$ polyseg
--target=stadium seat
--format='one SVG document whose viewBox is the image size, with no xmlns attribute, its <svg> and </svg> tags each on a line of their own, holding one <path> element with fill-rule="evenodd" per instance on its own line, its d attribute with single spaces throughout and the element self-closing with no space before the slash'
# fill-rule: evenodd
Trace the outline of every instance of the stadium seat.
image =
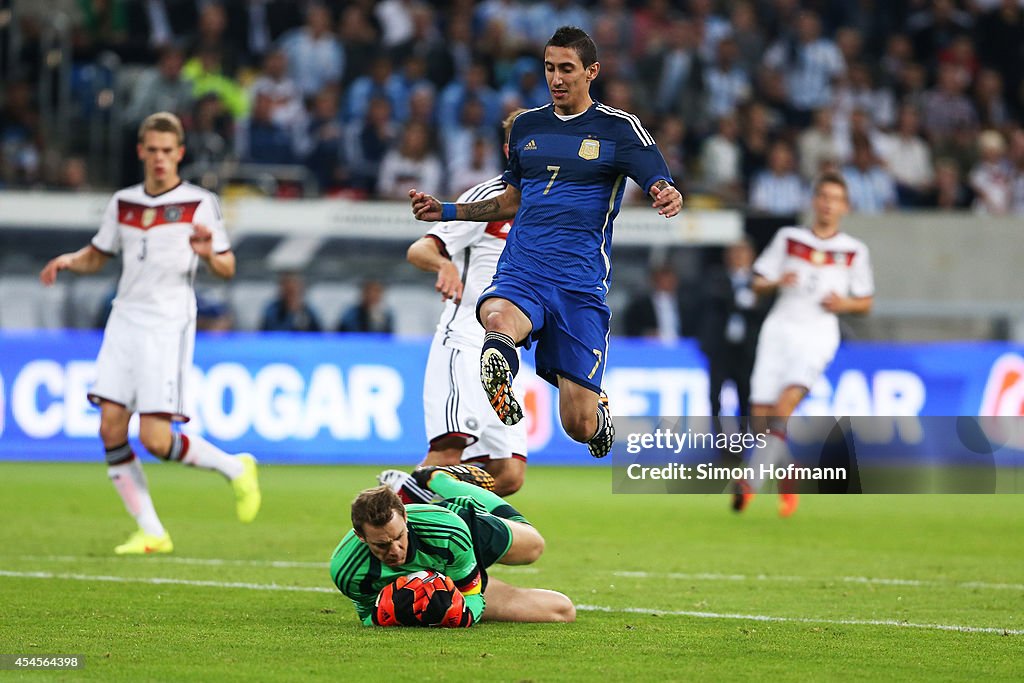
<svg viewBox="0 0 1024 683">
<path fill-rule="evenodd" d="M 325 331 L 332 331 L 336 330 L 343 312 L 359 300 L 359 290 L 358 285 L 351 283 L 329 282 L 320 282 L 308 286 L 306 297 L 307 302 L 319 316 Z"/>
</svg>

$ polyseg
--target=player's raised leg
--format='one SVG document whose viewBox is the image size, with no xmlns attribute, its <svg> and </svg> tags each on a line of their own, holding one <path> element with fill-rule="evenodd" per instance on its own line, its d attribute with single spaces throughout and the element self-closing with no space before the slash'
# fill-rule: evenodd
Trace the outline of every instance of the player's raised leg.
<svg viewBox="0 0 1024 683">
<path fill-rule="evenodd" d="M 261 505 L 261 494 L 258 483 L 256 460 L 251 454 L 229 455 L 198 435 L 185 435 L 172 429 L 170 419 L 164 415 L 147 414 L 140 417 L 140 438 L 148 451 L 155 456 L 164 460 L 180 462 L 188 466 L 219 472 L 231 482 L 236 498 L 236 512 L 240 521 L 251 522 L 256 516 Z"/>
<path fill-rule="evenodd" d="M 599 394 L 590 389 L 559 375 L 558 379 L 559 393 L 559 412 L 563 427 L 568 435 L 576 441 L 587 444 L 592 456 L 596 458 L 605 457 L 610 451 L 614 440 L 615 432 L 607 396 L 603 391 Z"/>
<path fill-rule="evenodd" d="M 100 404 L 101 416 L 100 434 L 105 447 L 108 476 L 122 499 L 126 508 L 136 521 L 138 528 L 127 541 L 114 549 L 116 554 L 134 554 L 167 553 L 173 551 L 173 543 L 158 517 L 149 492 L 148 485 L 142 466 L 128 442 L 128 425 L 131 414 L 124 406 L 108 400 L 102 400 Z"/>
<path fill-rule="evenodd" d="M 485 621 L 524 622 L 575 622 L 576 610 L 571 600 L 560 592 L 544 589 L 514 587 L 490 576 L 484 595 L 487 607 L 481 619 Z"/>
<path fill-rule="evenodd" d="M 516 350 L 517 344 L 528 336 L 532 328 L 530 320 L 522 310 L 510 301 L 499 297 L 490 297 L 480 303 L 478 316 L 485 330 L 485 334 L 480 361 L 481 382 L 492 407 L 501 421 L 510 426 L 518 423 L 523 417 L 522 408 L 512 391 L 512 381 L 519 369 L 519 359 Z"/>
</svg>

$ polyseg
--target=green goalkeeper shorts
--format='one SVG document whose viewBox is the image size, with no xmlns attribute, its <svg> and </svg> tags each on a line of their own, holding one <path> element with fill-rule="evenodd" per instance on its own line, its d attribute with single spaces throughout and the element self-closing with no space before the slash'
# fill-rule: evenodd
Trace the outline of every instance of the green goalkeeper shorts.
<svg viewBox="0 0 1024 683">
<path fill-rule="evenodd" d="M 439 505 L 448 508 L 460 516 L 469 528 L 473 543 L 474 553 L 480 569 L 484 569 L 498 562 L 508 551 L 512 543 L 512 531 L 506 520 L 491 514 L 481 505 L 469 497 L 461 496 L 441 501 Z"/>
</svg>

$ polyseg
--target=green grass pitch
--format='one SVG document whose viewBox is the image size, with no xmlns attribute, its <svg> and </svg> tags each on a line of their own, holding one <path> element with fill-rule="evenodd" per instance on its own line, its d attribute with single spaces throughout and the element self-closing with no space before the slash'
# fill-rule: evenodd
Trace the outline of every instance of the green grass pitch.
<svg viewBox="0 0 1024 683">
<path fill-rule="evenodd" d="M 779 519 L 773 495 L 759 495 L 744 515 L 730 513 L 726 496 L 612 496 L 608 469 L 531 467 L 523 490 L 510 499 L 547 537 L 546 554 L 530 569 L 494 568 L 493 575 L 514 584 L 562 590 L 581 606 L 575 625 L 480 624 L 466 631 L 363 628 L 348 601 L 332 588 L 326 569 L 328 555 L 347 528 L 348 504 L 357 491 L 374 483 L 375 467 L 263 467 L 264 509 L 252 526 L 235 522 L 230 488 L 217 475 L 146 461 L 151 491 L 177 549 L 171 557 L 115 558 L 110 552 L 134 527 L 99 464 L 0 464 L 0 653 L 85 654 L 85 669 L 48 674 L 0 672 L 0 680 L 206 681 L 311 680 L 350 681 L 547 681 L 945 679 L 1021 680 L 1024 668 L 1024 496 L 804 496 L 796 517 Z"/>
</svg>

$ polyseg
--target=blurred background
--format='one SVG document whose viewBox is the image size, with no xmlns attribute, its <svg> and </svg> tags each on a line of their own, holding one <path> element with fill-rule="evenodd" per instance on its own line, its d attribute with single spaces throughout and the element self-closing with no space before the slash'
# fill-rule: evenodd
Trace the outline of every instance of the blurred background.
<svg viewBox="0 0 1024 683">
<path fill-rule="evenodd" d="M 813 177 L 824 169 L 839 169 L 848 180 L 853 211 L 845 228 L 871 247 L 877 287 L 875 313 L 843 324 L 848 342 L 960 342 L 954 348 L 991 350 L 977 371 L 984 375 L 994 360 L 1024 340 L 1024 225 L 1024 0 L 677 0 L 550 0 L 327 2 L 268 0 L 0 0 L 0 330 L 15 331 L 101 328 L 116 282 L 117 268 L 41 288 L 35 277 L 48 258 L 86 244 L 113 189 L 142 180 L 134 146 L 140 120 L 157 109 L 177 112 L 188 131 L 182 176 L 220 193 L 240 270 L 228 285 L 199 278 L 200 327 L 210 331 L 366 332 L 415 339 L 431 334 L 441 307 L 429 277 L 404 262 L 405 247 L 422 234 L 403 199 L 411 186 L 448 198 L 503 170 L 500 121 L 510 109 L 548 103 L 541 57 L 548 36 L 561 24 L 581 25 L 595 38 L 602 67 L 592 93 L 599 101 L 638 114 L 657 141 L 690 208 L 673 222 L 659 219 L 638 187 L 630 186 L 615 230 L 612 333 L 645 339 L 611 362 L 663 358 L 668 367 L 703 367 L 712 321 L 722 319 L 721 285 L 746 242 L 756 253 L 779 227 L 800 221 Z M 946 414 L 977 409 L 944 384 Z M 954 364 L 971 365 L 947 347 L 931 347 Z M 671 297 L 673 306 L 650 305 L 655 297 Z"/>
</svg>

